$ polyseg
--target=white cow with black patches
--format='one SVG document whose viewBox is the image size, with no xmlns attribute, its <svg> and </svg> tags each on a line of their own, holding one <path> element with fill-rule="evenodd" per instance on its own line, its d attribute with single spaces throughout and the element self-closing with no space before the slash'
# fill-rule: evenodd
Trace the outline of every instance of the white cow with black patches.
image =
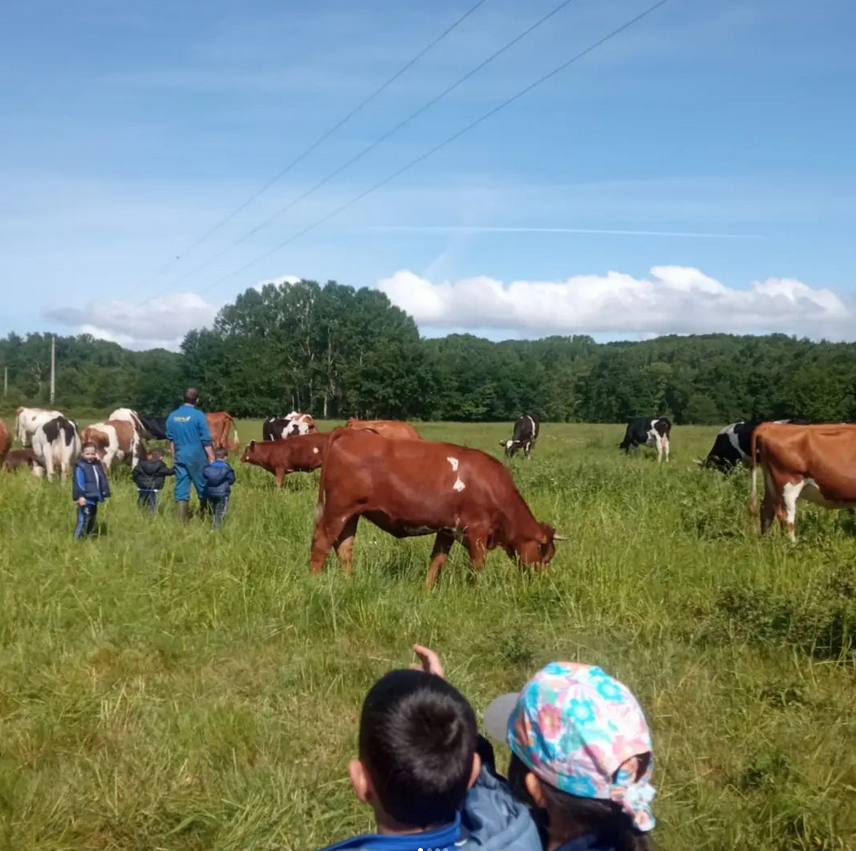
<svg viewBox="0 0 856 851">
<path fill-rule="evenodd" d="M 511 457 L 519 450 L 523 449 L 525 457 L 529 458 L 539 434 L 540 424 L 538 417 L 530 414 L 524 414 L 514 423 L 512 438 L 499 443 L 504 446 L 506 456 Z"/>
<path fill-rule="evenodd" d="M 32 437 L 33 450 L 37 464 L 42 467 L 48 480 L 53 480 L 55 469 L 59 467 L 61 478 L 66 478 L 81 452 L 81 440 L 76 424 L 66 417 L 58 416 L 39 426 Z"/>
<path fill-rule="evenodd" d="M 658 463 L 669 459 L 671 422 L 665 417 L 637 417 L 629 419 L 623 440 L 618 447 L 628 453 L 632 450 L 637 454 L 640 446 L 648 446 L 657 449 Z"/>
</svg>

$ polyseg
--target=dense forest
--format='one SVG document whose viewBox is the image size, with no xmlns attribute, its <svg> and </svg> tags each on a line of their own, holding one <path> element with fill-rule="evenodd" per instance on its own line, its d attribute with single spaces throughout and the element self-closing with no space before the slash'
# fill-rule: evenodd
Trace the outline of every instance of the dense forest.
<svg viewBox="0 0 856 851">
<path fill-rule="evenodd" d="M 319 416 L 341 417 L 349 415 L 473 421 L 513 419 L 525 410 L 552 421 L 618 422 L 634 414 L 665 414 L 678 423 L 722 424 L 759 412 L 771 417 L 796 415 L 818 420 L 838 421 L 856 419 L 856 344 L 819 343 L 778 334 L 766 336 L 667 336 L 648 341 L 599 344 L 588 336 L 550 337 L 538 340 L 494 342 L 466 334 L 434 339 L 420 338 L 415 322 L 378 291 L 304 281 L 248 290 L 220 311 L 212 329 L 191 330 L 177 353 L 160 350 L 133 352 L 86 335 L 57 339 L 57 407 L 103 408 L 121 404 L 154 413 L 169 411 L 187 384 L 198 386 L 208 410 L 224 409 L 239 417 L 261 417 L 297 408 Z M 8 368 L 9 387 L 2 407 L 47 402 L 50 336 L 11 334 L 0 342 L 0 369 Z"/>
</svg>

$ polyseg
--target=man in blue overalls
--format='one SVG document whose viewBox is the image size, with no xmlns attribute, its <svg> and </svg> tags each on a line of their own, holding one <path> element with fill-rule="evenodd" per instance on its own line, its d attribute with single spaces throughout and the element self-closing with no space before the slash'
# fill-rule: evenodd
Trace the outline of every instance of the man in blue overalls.
<svg viewBox="0 0 856 851">
<path fill-rule="evenodd" d="M 205 415 L 196 408 L 199 393 L 193 388 L 188 388 L 184 395 L 184 404 L 167 416 L 166 434 L 170 442 L 176 477 L 175 497 L 178 518 L 183 521 L 188 518 L 191 481 L 195 487 L 201 504 L 204 502 L 203 494 L 205 483 L 203 472 L 206 465 L 214 462 L 214 455 L 209 427 Z"/>
</svg>

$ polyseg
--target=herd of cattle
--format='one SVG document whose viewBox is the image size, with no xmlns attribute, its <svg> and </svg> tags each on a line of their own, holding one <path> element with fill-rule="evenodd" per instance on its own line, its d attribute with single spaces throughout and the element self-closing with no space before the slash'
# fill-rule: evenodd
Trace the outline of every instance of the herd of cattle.
<svg viewBox="0 0 856 851">
<path fill-rule="evenodd" d="M 525 564 L 544 567 L 552 558 L 558 536 L 550 525 L 536 520 L 516 487 L 508 468 L 495 458 L 479 450 L 448 443 L 425 441 L 412 425 L 402 421 L 349 419 L 344 427 L 321 433 L 310 415 L 297 412 L 263 421 L 263 441 L 249 441 L 240 460 L 271 472 L 280 487 L 286 474 L 322 469 L 310 564 L 314 573 L 321 570 L 330 550 L 334 549 L 344 569 L 349 571 L 358 519 L 363 517 L 395 537 L 436 535 L 426 583 L 432 586 L 455 540 L 466 546 L 474 570 L 482 567 L 488 550 L 498 547 Z M 728 473 L 741 464 L 752 467 L 750 509 L 757 514 L 757 470 L 762 469 L 766 486 L 760 526 L 765 532 L 776 516 L 793 539 L 797 499 L 807 499 L 825 507 L 848 508 L 856 504 L 856 425 L 834 424 L 812 425 L 796 420 L 769 422 L 756 419 L 734 423 L 721 430 L 702 466 Z M 145 440 L 166 440 L 166 417 L 141 415 L 127 407 L 114 410 L 107 419 L 79 431 L 75 422 L 58 411 L 18 408 L 15 431 L 22 448 L 11 450 L 11 433 L 0 419 L 0 460 L 9 471 L 24 465 L 50 480 L 58 469 L 64 478 L 76 460 L 83 442 L 92 441 L 107 471 L 116 463 L 135 464 L 147 454 Z M 642 417 L 629 420 L 620 448 L 629 453 L 647 445 L 657 450 L 658 461 L 669 460 L 671 424 L 666 417 Z M 539 418 L 526 413 L 515 422 L 511 438 L 500 442 L 509 458 L 521 449 L 528 459 L 540 433 Z M 206 414 L 215 448 L 239 451 L 238 435 L 232 417 L 226 412 Z"/>
<path fill-rule="evenodd" d="M 75 421 L 56 410 L 18 407 L 15 430 L 21 449 L 3 451 L 3 432 L 7 434 L 7 443 L 12 444 L 7 429 L 0 420 L 0 459 L 5 455 L 4 465 L 9 471 L 24 466 L 31 468 L 34 474 L 52 480 L 58 469 L 64 479 L 80 455 L 82 442 L 93 442 L 104 467 L 108 472 L 114 464 L 127 464 L 133 467 L 147 454 L 145 440 L 166 440 L 166 417 L 141 415 L 128 408 L 120 408 L 113 411 L 106 420 L 88 425 L 81 433 Z M 206 414 L 214 447 L 236 452 L 239 448 L 237 432 L 232 418 L 226 411 Z"/>
</svg>

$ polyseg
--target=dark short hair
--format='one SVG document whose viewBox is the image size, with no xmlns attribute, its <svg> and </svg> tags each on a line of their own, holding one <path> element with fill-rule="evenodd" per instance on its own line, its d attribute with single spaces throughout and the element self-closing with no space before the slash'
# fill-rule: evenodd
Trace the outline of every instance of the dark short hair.
<svg viewBox="0 0 856 851">
<path fill-rule="evenodd" d="M 90 447 L 97 450 L 97 444 L 93 441 L 89 440 L 85 441 L 81 444 L 81 452 L 86 449 Z"/>
<path fill-rule="evenodd" d="M 185 403 L 189 403 L 194 405 L 198 402 L 199 396 L 198 391 L 194 388 L 186 388 L 183 399 Z"/>
<path fill-rule="evenodd" d="M 226 458 L 228 455 L 228 450 L 224 448 L 219 448 L 215 450 L 215 458 L 222 459 Z"/>
<path fill-rule="evenodd" d="M 164 454 L 162 449 L 158 448 L 153 448 L 150 454 L 151 458 L 162 458 Z"/>
<path fill-rule="evenodd" d="M 401 824 L 414 827 L 423 827 L 451 822 L 463 805 L 468 790 L 476 744 L 476 721 L 472 707 L 460 693 L 446 681 L 434 675 L 412 670 L 394 670 L 382 677 L 367 694 L 362 709 L 359 737 L 359 753 L 383 810 Z"/>
</svg>

